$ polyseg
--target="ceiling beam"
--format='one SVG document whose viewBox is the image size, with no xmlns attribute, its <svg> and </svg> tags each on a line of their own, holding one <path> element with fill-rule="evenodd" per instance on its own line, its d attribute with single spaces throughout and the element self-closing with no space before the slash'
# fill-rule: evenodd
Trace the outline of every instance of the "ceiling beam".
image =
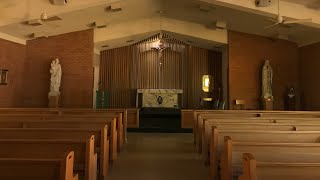
<svg viewBox="0 0 320 180">
<path fill-rule="evenodd" d="M 26 40 L 21 39 L 7 34 L 3 33 L 0 32 L 0 39 L 2 39 L 13 42 L 24 45 L 26 45 Z"/>
</svg>

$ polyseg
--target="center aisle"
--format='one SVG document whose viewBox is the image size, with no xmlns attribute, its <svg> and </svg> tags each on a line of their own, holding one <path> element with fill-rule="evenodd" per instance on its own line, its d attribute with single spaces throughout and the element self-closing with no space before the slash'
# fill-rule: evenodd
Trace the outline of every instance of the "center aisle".
<svg viewBox="0 0 320 180">
<path fill-rule="evenodd" d="M 119 157 L 119 159 L 112 165 L 107 178 L 109 180 L 201 180 L 209 180 L 209 169 L 204 167 L 202 163 L 201 158 L 195 151 L 192 134 L 162 134 L 140 133 L 128 133 L 128 143 Z"/>
</svg>

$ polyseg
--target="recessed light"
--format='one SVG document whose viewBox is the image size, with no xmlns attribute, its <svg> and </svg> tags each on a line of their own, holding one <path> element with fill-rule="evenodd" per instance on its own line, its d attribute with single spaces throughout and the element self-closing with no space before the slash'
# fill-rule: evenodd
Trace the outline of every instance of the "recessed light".
<svg viewBox="0 0 320 180">
<path fill-rule="evenodd" d="M 133 40 L 127 40 L 129 41 L 125 41 L 128 43 L 135 41 Z"/>
<path fill-rule="evenodd" d="M 189 43 L 195 43 L 193 41 L 189 40 L 186 41 Z"/>
<path fill-rule="evenodd" d="M 108 45 L 104 45 L 100 47 L 106 48 L 110 46 Z"/>
</svg>

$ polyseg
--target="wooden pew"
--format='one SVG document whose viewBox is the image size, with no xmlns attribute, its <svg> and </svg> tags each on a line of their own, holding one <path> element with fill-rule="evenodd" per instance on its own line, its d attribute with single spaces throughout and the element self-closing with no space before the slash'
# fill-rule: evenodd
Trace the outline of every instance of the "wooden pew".
<svg viewBox="0 0 320 180">
<path fill-rule="evenodd" d="M 237 179 L 242 180 L 280 180 L 288 179 L 293 180 L 311 180 L 320 179 L 320 163 L 286 163 L 280 162 L 276 163 L 264 162 L 257 162 L 255 158 L 252 154 L 248 153 L 243 153 L 243 174 Z"/>
<path fill-rule="evenodd" d="M 0 121 L 0 128 L 78 128 L 93 129 L 102 128 L 106 126 L 105 122 L 101 122 L 73 121 L 69 121 L 53 120 L 49 121 L 41 120 L 35 121 L 30 120 L 26 121 L 18 121 L 14 122 L 10 121 Z M 109 127 L 107 132 L 108 134 L 109 144 L 109 148 L 110 160 L 113 161 L 117 159 L 117 138 L 116 134 L 117 132 L 115 124 L 115 120 L 113 120 L 113 122 L 110 127 L 108 126 Z"/>
<path fill-rule="evenodd" d="M 292 119 L 284 120 L 286 119 L 277 120 L 273 120 L 280 123 L 266 123 L 270 120 L 263 120 L 265 119 L 254 121 L 254 123 L 247 123 L 247 120 L 244 120 L 245 123 L 243 123 L 242 119 L 241 119 L 228 123 L 228 120 L 220 122 L 219 118 L 214 120 L 209 120 L 205 122 L 204 128 L 202 134 L 202 141 L 201 139 L 202 145 L 202 154 L 204 158 L 204 160 L 207 160 L 208 155 L 208 151 L 210 144 L 210 140 L 212 136 L 212 127 L 215 126 L 219 129 L 222 130 L 227 130 L 225 129 L 234 130 L 253 130 L 251 129 L 260 130 L 282 130 L 305 131 L 319 131 L 320 129 L 320 121 L 314 120 L 307 120 L 301 119 L 301 123 L 299 119 L 292 121 Z M 251 122 L 253 121 L 248 121 Z"/>
<path fill-rule="evenodd" d="M 126 142 L 127 140 L 127 136 L 128 116 L 128 110 L 132 111 L 136 109 L 85 109 L 57 108 L 0 108 L 0 114 L 32 114 L 53 115 L 106 115 L 110 113 L 119 113 L 120 117 L 119 126 L 123 128 L 123 134 L 119 134 L 119 136 L 124 136 L 119 140 Z"/>
<path fill-rule="evenodd" d="M 201 124 L 203 124 L 200 128 L 202 129 L 198 131 L 201 132 L 201 140 L 198 140 L 199 145 L 198 152 L 202 152 L 204 135 L 207 130 L 210 134 L 211 129 L 210 125 L 206 125 L 207 122 L 213 126 L 215 125 L 213 124 L 218 124 L 225 123 L 223 124 L 232 123 L 239 123 L 237 124 L 244 123 L 257 123 L 255 124 L 262 123 L 271 123 L 292 125 L 296 125 L 301 124 L 301 125 L 308 124 L 319 124 L 320 126 L 320 119 L 304 118 L 274 118 L 268 119 L 244 118 L 235 118 L 231 117 L 233 118 L 225 118 L 219 119 L 221 118 L 213 119 L 202 119 L 203 123 Z M 210 129 L 205 129 L 208 128 Z"/>
<path fill-rule="evenodd" d="M 210 168 L 212 176 L 217 174 L 218 164 L 220 160 L 219 158 L 221 155 L 226 142 L 225 137 L 231 137 L 234 141 L 241 142 L 258 142 L 281 143 L 291 142 L 300 143 L 317 143 L 320 139 L 320 131 L 270 131 L 236 130 L 219 130 L 213 126 L 212 131 L 212 136 L 210 147 Z"/>
<path fill-rule="evenodd" d="M 23 122 L 23 127 L 26 128 L 75 128 L 89 128 L 87 129 L 96 128 L 100 128 L 105 126 L 105 122 L 83 122 L 79 121 L 74 122 L 68 121 L 69 122 L 63 121 L 58 121 L 52 120 L 54 121 L 35 121 Z M 110 151 L 110 160 L 114 162 L 117 158 L 117 132 L 116 128 L 115 123 L 112 123 L 110 129 L 108 129 L 108 132 L 110 132 L 109 136 L 110 142 L 109 153 Z M 0 128 L 1 126 L 1 121 L 0 123 Z"/>
<path fill-rule="evenodd" d="M 80 115 L 78 114 L 85 115 L 89 115 L 87 114 L 94 115 L 105 115 L 109 113 L 116 113 L 120 114 L 119 118 L 120 120 L 118 126 L 123 129 L 123 133 L 119 134 L 118 138 L 121 140 L 120 145 L 122 145 L 124 141 L 126 144 L 127 140 L 127 136 L 128 118 L 128 110 L 131 111 L 131 109 L 61 109 L 60 107 L 59 111 L 60 115 Z M 1 112 L 1 108 L 0 110 Z"/>
<path fill-rule="evenodd" d="M 73 168 L 74 170 L 74 152 L 72 151 L 67 154 L 68 155 L 58 157 L 54 159 L 55 158 L 49 159 L 50 158 L 45 159 L 35 158 L 32 159 L 28 158 L 0 158 L 0 179 L 7 180 L 20 180 L 24 179 L 41 180 L 54 180 L 52 179 L 61 180 L 78 180 L 78 174 L 74 175 Z"/>
<path fill-rule="evenodd" d="M 314 111 L 265 111 L 257 110 L 259 111 L 251 110 L 222 110 L 224 111 L 218 110 L 195 110 L 194 113 L 194 126 L 193 131 L 195 140 L 195 144 L 199 145 L 200 144 L 196 142 L 200 139 L 201 140 L 198 135 L 198 131 L 201 121 L 198 121 L 202 118 L 228 118 L 233 117 L 237 118 L 241 117 L 242 118 L 246 117 L 246 118 L 250 117 L 271 118 L 320 118 L 320 112 Z"/>
<path fill-rule="evenodd" d="M 115 113 L 110 113 L 112 114 L 100 115 L 54 115 L 50 114 L 50 115 L 30 114 L 9 114 L 11 115 L 5 114 L 0 114 L 0 121 L 3 120 L 13 120 L 11 121 L 20 120 L 57 120 L 76 121 L 80 120 L 95 121 L 104 121 L 107 123 L 111 121 L 112 119 L 116 118 L 117 128 L 118 134 L 117 134 L 119 142 L 118 145 L 118 152 L 121 149 L 123 142 L 121 139 L 123 139 L 123 129 L 121 121 L 121 114 Z"/>
<path fill-rule="evenodd" d="M 214 119 L 199 118 L 201 119 L 197 122 L 202 122 L 198 124 L 197 135 L 196 137 L 199 138 L 196 140 L 196 144 L 197 152 L 201 153 L 202 151 L 202 141 L 203 135 L 205 131 L 204 123 L 207 121 L 209 121 L 213 123 L 275 123 L 275 121 L 271 119 L 266 119 L 248 118 L 240 118 L 228 117 L 224 117 L 222 118 L 218 117 Z"/>
<path fill-rule="evenodd" d="M 287 124 L 266 123 L 217 123 L 205 122 L 204 131 L 203 129 L 202 138 L 202 155 L 206 164 L 208 163 L 209 159 L 209 155 L 210 151 L 209 150 L 212 134 L 212 127 L 216 127 L 219 130 L 250 130 L 279 131 L 295 131 L 296 129 L 295 125 Z M 320 131 L 320 127 L 319 125 L 319 129 Z"/>
<path fill-rule="evenodd" d="M 0 158 L 4 158 L 31 159 L 50 159 L 57 158 L 61 157 L 61 153 L 70 151 L 71 148 L 74 152 L 74 168 L 77 173 L 83 174 L 86 180 L 96 180 L 97 170 L 97 154 L 94 153 L 94 135 L 85 140 L 65 140 L 42 140 L 20 139 L 0 139 Z"/>
<path fill-rule="evenodd" d="M 195 110 L 194 113 L 193 130 L 194 140 L 196 145 L 200 145 L 199 144 L 197 141 L 200 139 L 199 136 L 201 137 L 198 130 L 202 128 L 198 128 L 202 125 L 199 123 L 201 123 L 200 119 L 204 116 L 206 117 L 208 116 L 212 118 L 213 117 L 253 117 L 258 117 L 259 115 L 260 114 L 254 111 L 229 111 L 211 110 Z"/>
<path fill-rule="evenodd" d="M 68 140 L 77 140 L 79 139 L 86 140 L 87 137 L 94 135 L 95 145 L 95 153 L 98 153 L 100 167 L 99 172 L 99 178 L 102 179 L 107 175 L 109 156 L 109 146 L 107 138 L 107 132 L 108 128 L 107 125 L 105 127 L 96 129 L 92 129 L 70 128 L 0 128 L 0 139 L 29 139 L 33 140 L 37 139 L 48 140 L 52 139 L 59 140 L 67 139 Z"/>
<path fill-rule="evenodd" d="M 248 152 L 256 155 L 256 158 L 263 162 L 281 162 L 288 163 L 297 162 L 301 161 L 311 163 L 320 162 L 320 143 L 296 143 L 293 141 L 289 143 L 273 143 L 260 141 L 254 142 L 239 142 L 233 141 L 230 136 L 226 136 L 222 155 L 221 156 L 221 180 L 228 180 L 232 179 L 234 175 L 238 175 L 242 173 L 237 171 L 241 170 L 241 162 L 242 154 Z M 311 139 L 311 141 L 315 141 L 319 139 L 319 137 L 316 139 Z M 310 153 L 311 157 L 307 157 Z"/>
<path fill-rule="evenodd" d="M 108 133 L 110 137 L 110 160 L 112 161 L 116 160 L 117 156 L 117 151 L 120 151 L 118 144 L 119 144 L 118 140 L 118 136 L 117 123 L 115 118 L 105 119 L 106 118 L 98 119 L 89 119 L 86 117 L 84 118 L 76 116 L 72 116 L 68 119 L 69 116 L 65 116 L 62 118 L 57 118 L 57 120 L 54 118 L 49 118 L 52 120 L 40 120 L 44 116 L 31 115 L 25 116 L 19 115 L 1 116 L 0 114 L 0 128 L 20 128 L 24 127 L 35 128 L 88 128 L 103 128 L 107 123 L 109 128 Z"/>
</svg>

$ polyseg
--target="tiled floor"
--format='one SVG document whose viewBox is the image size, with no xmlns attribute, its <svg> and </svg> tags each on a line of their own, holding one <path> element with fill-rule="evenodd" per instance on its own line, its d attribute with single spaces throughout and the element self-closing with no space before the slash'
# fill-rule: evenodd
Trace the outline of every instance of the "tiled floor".
<svg viewBox="0 0 320 180">
<path fill-rule="evenodd" d="M 109 180 L 209 180 L 209 172 L 208 168 L 205 168 L 199 155 L 195 153 L 195 149 L 193 143 L 192 134 L 167 134 L 135 133 L 128 133 L 128 143 L 119 156 L 119 159 L 112 165 L 107 178 Z"/>
</svg>

